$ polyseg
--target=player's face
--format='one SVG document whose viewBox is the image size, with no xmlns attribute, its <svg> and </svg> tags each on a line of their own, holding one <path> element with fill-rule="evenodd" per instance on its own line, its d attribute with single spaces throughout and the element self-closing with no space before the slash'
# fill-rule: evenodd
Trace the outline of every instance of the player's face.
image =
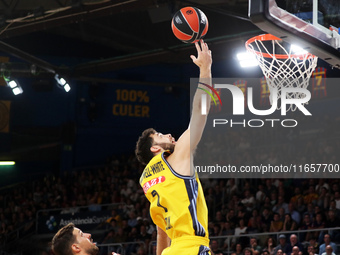
<svg viewBox="0 0 340 255">
<path fill-rule="evenodd" d="M 80 229 L 76 228 L 74 228 L 73 233 L 76 237 L 78 244 L 83 251 L 90 255 L 97 255 L 99 251 L 99 249 L 96 245 L 96 243 L 93 243 L 93 239 L 91 238 L 91 234 L 87 233 L 83 233 Z"/>
<path fill-rule="evenodd" d="M 153 135 L 152 134 L 154 142 L 153 145 L 157 145 L 161 147 L 165 150 L 169 150 L 172 152 L 173 152 L 176 142 L 174 138 L 170 135 L 172 134 L 163 134 L 158 132 Z"/>
<path fill-rule="evenodd" d="M 174 138 L 173 138 L 171 134 L 164 134 L 157 132 L 154 135 L 154 142 L 157 143 L 165 143 L 176 144 L 176 142 Z"/>
</svg>

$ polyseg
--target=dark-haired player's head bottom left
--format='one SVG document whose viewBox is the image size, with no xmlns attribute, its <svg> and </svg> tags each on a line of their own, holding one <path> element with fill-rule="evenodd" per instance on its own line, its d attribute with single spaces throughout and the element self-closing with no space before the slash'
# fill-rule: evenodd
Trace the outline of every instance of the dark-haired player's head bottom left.
<svg viewBox="0 0 340 255">
<path fill-rule="evenodd" d="M 52 241 L 52 250 L 55 255 L 72 254 L 77 254 L 96 255 L 99 253 L 99 249 L 93 241 L 91 234 L 87 233 L 83 233 L 83 231 L 78 228 L 76 228 L 74 224 L 70 223 L 59 230 L 53 238 Z"/>
</svg>

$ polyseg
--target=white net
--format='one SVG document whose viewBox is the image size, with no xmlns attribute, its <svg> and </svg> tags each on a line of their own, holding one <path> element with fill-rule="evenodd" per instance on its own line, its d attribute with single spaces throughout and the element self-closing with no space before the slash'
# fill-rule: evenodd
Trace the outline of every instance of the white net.
<svg viewBox="0 0 340 255">
<path fill-rule="evenodd" d="M 273 88 L 277 88 L 277 99 L 281 99 L 281 93 L 283 88 L 308 88 L 310 78 L 317 65 L 317 57 L 308 53 L 302 49 L 297 50 L 290 45 L 271 35 L 265 35 L 263 36 L 258 36 L 251 39 L 246 43 L 247 50 L 255 55 L 264 75 L 265 76 L 270 93 L 270 102 L 272 105 L 273 92 Z M 287 99 L 298 98 L 304 98 L 306 94 L 298 92 L 285 94 Z M 298 108 L 294 105 L 291 105 L 285 109 L 288 110 L 294 111 Z M 277 109 L 281 109 L 280 102 Z"/>
</svg>

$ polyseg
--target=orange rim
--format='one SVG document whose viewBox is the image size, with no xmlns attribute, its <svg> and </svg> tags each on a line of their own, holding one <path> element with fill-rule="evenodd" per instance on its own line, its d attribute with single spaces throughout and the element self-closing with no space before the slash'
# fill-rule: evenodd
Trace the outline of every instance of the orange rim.
<svg viewBox="0 0 340 255">
<path fill-rule="evenodd" d="M 249 45 L 256 41 L 282 41 L 282 39 L 270 34 L 262 34 L 264 35 L 259 35 L 249 39 L 250 40 L 247 40 L 245 44 L 247 49 L 248 50 L 254 53 L 259 56 L 262 56 L 266 58 L 273 58 L 275 55 L 275 58 L 280 59 L 286 59 L 293 58 L 302 59 L 307 58 L 307 59 L 311 58 L 315 58 L 316 56 L 310 53 L 300 54 L 293 54 L 289 55 L 285 54 L 271 54 L 257 51 L 253 49 L 251 49 Z"/>
</svg>

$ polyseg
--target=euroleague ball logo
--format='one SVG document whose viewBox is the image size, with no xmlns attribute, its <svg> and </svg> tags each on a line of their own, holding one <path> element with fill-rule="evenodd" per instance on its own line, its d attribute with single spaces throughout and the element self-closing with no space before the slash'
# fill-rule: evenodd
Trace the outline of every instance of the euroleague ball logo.
<svg viewBox="0 0 340 255">
<path fill-rule="evenodd" d="M 201 23 L 202 24 L 206 24 L 207 20 L 205 14 L 201 11 L 199 9 L 199 12 L 201 16 L 200 24 Z"/>
<path fill-rule="evenodd" d="M 187 9 L 186 14 L 190 15 L 194 13 L 193 12 L 192 10 L 188 10 Z"/>
</svg>

